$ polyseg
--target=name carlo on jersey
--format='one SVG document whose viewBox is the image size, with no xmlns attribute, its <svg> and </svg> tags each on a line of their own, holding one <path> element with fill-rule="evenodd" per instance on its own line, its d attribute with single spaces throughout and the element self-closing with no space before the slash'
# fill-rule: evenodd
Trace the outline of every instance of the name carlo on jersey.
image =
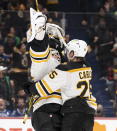
<svg viewBox="0 0 117 131">
<path fill-rule="evenodd" d="M 79 75 L 80 79 L 92 78 L 92 71 L 82 71 L 84 72 L 79 72 Z"/>
</svg>

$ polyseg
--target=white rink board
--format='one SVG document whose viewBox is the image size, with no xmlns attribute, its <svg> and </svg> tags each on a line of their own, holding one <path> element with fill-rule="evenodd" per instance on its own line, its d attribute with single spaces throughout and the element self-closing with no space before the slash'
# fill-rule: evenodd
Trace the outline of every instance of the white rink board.
<svg viewBox="0 0 117 131">
<path fill-rule="evenodd" d="M 27 119 L 26 124 L 23 124 L 23 119 L 21 118 L 0 118 L 0 131 L 34 131 L 31 125 L 31 120 L 29 119 Z M 94 130 L 92 131 L 117 131 L 117 119 L 115 118 L 95 118 L 95 123 Z"/>
<path fill-rule="evenodd" d="M 26 124 L 23 124 L 23 119 L 21 118 L 4 118 L 0 119 L 0 131 L 34 131 L 31 125 L 31 120 L 29 119 L 27 119 Z"/>
</svg>

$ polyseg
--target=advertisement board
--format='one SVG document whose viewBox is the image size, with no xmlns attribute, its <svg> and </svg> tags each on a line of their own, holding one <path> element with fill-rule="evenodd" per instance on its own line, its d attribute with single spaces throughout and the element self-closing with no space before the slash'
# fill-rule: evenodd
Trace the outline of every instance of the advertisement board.
<svg viewBox="0 0 117 131">
<path fill-rule="evenodd" d="M 117 131 L 117 118 L 97 118 L 95 119 L 94 130 L 92 131 Z"/>
<path fill-rule="evenodd" d="M 0 131 L 34 131 L 31 125 L 31 120 L 29 119 L 28 118 L 25 124 L 23 124 L 23 118 L 18 118 L 14 117 L 16 118 L 0 118 Z"/>
<path fill-rule="evenodd" d="M 0 131 L 34 131 L 34 130 L 31 125 L 31 120 L 29 119 L 27 119 L 26 124 L 23 124 L 23 118 L 0 118 Z M 117 131 L 117 118 L 95 118 L 94 130 L 92 131 Z"/>
</svg>

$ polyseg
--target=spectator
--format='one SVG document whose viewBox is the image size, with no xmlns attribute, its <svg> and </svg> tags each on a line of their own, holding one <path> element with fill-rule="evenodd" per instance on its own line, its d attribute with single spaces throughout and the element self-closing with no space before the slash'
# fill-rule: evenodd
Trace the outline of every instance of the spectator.
<svg viewBox="0 0 117 131">
<path fill-rule="evenodd" d="M 9 71 L 12 79 L 14 79 L 16 84 L 16 91 L 20 89 L 23 83 L 27 81 L 28 79 L 28 75 L 29 75 L 28 73 L 29 63 L 30 65 L 29 61 L 30 61 L 28 53 L 26 51 L 26 45 L 23 43 L 19 45 L 18 44 L 17 49 L 13 54 L 13 59 L 12 63 L 13 61 L 12 67 Z"/>
<path fill-rule="evenodd" d="M 94 51 L 94 49 L 92 45 L 89 45 L 88 48 L 88 52 L 86 56 L 86 61 L 88 61 L 88 62 L 92 68 L 93 72 L 93 80 L 98 80 L 99 79 L 101 75 L 99 63 L 96 57 L 96 55 Z"/>
<path fill-rule="evenodd" d="M 0 45 L 0 65 L 8 66 L 12 63 L 10 62 L 11 58 L 7 55 L 5 54 L 4 50 L 4 46 L 2 45 Z"/>
<path fill-rule="evenodd" d="M 7 67 L 0 66 L 0 95 L 4 98 L 10 102 L 11 101 L 13 101 L 10 99 L 14 98 L 14 91 L 13 82 L 10 78 L 6 73 Z"/>
<path fill-rule="evenodd" d="M 49 12 L 51 19 L 52 17 L 53 23 L 54 23 L 58 25 L 60 25 L 60 24 L 62 17 L 61 13 L 59 13 L 55 11 L 56 12 L 50 13 Z"/>
<path fill-rule="evenodd" d="M 117 44 L 116 42 L 113 46 L 113 48 L 111 50 L 111 62 L 109 70 L 110 69 L 108 72 L 108 74 L 110 74 L 111 79 L 109 79 L 109 75 L 108 78 L 108 80 L 112 80 L 116 80 L 116 71 L 115 71 L 117 67 Z"/>
<path fill-rule="evenodd" d="M 16 43 L 14 35 L 10 33 L 8 33 L 6 39 L 5 37 L 4 45 L 5 49 L 5 53 L 10 57 L 12 57 L 13 53 L 13 49 L 16 45 Z"/>
<path fill-rule="evenodd" d="M 14 37 L 16 44 L 16 46 L 20 44 L 20 40 L 21 41 L 19 36 L 17 36 L 17 33 L 15 27 L 11 27 L 9 30 L 9 34 L 12 34 L 13 38 Z"/>
<path fill-rule="evenodd" d="M 48 18 L 47 22 L 49 23 L 53 23 L 53 19 L 51 18 L 52 17 Z"/>
<path fill-rule="evenodd" d="M 26 98 L 26 95 L 23 89 L 19 89 L 17 93 L 18 98 L 19 97 L 22 97 Z"/>
<path fill-rule="evenodd" d="M 20 89 L 15 93 L 17 94 L 16 97 L 20 98 L 21 97 L 25 99 L 25 103 L 26 102 L 28 101 L 28 97 L 22 88 Z"/>
<path fill-rule="evenodd" d="M 3 43 L 3 37 L 2 37 L 2 34 L 0 30 L 0 43 Z M 1 25 L 0 25 L 1 26 Z M 1 28 L 1 27 L 0 27 Z"/>
<path fill-rule="evenodd" d="M 116 42 L 113 46 L 112 50 L 111 51 L 113 55 L 112 57 L 113 61 L 113 64 L 114 66 L 117 65 L 117 44 Z"/>
<path fill-rule="evenodd" d="M 101 28 L 97 28 L 100 29 L 96 32 L 98 32 L 98 38 L 99 36 L 98 43 L 98 53 L 97 53 L 101 68 L 103 70 L 102 72 L 103 76 L 106 76 L 107 74 L 106 70 L 107 70 L 108 65 L 110 64 L 111 56 L 110 58 L 111 54 L 110 50 L 112 49 L 112 45 L 114 41 L 114 39 L 112 33 L 108 30 L 107 29 L 105 24 L 104 23 L 105 23 L 103 20 L 102 24 L 103 23 Z"/>
<path fill-rule="evenodd" d="M 115 103 L 117 103 L 117 44 L 116 42 L 113 46 L 112 50 L 111 50 L 113 54 L 113 76 L 114 82 L 113 86 L 114 90 L 114 94 L 112 95 L 114 95 Z M 116 109 L 117 111 L 117 106 Z"/>
<path fill-rule="evenodd" d="M 79 34 L 78 32 L 78 38 L 81 39 L 85 40 L 85 41 L 89 42 L 89 34 L 90 30 L 88 21 L 85 17 L 85 19 L 82 19 L 79 27 L 78 30 Z"/>
<path fill-rule="evenodd" d="M 6 100 L 2 98 L 0 98 L 0 117 L 9 117 L 11 115 L 11 111 L 9 110 L 7 110 L 6 105 Z"/>
<path fill-rule="evenodd" d="M 26 107 L 26 103 L 24 98 L 20 97 L 18 99 L 17 97 L 16 109 L 12 112 L 11 116 L 16 117 L 23 117 L 25 115 Z"/>
<path fill-rule="evenodd" d="M 107 89 L 109 92 L 112 98 L 112 101 L 115 101 L 116 96 L 117 84 L 117 44 L 116 42 L 113 46 L 112 50 L 111 51 L 112 55 L 111 58 L 112 56 L 111 61 L 112 61 L 110 67 L 108 67 L 108 69 L 107 72 L 108 70 L 107 75 L 107 84 L 108 88 Z"/>
<path fill-rule="evenodd" d="M 117 65 L 116 65 L 113 70 L 114 74 L 114 82 L 113 86 L 114 90 L 114 94 L 112 95 L 114 95 L 114 99 L 117 105 Z M 117 107 L 116 108 L 117 110 Z"/>
</svg>

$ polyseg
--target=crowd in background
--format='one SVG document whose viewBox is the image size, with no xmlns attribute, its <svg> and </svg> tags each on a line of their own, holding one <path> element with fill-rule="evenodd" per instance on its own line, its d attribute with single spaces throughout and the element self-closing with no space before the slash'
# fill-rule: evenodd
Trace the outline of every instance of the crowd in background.
<svg viewBox="0 0 117 131">
<path fill-rule="evenodd" d="M 51 3 L 52 0 L 48 0 L 42 1 L 40 0 L 41 4 L 39 4 L 39 10 L 46 14 L 48 18 L 48 22 L 57 24 L 64 28 L 66 32 L 65 40 L 67 42 L 73 38 L 77 38 L 85 40 L 88 44 L 89 48 L 88 53 L 86 59 L 89 62 L 93 69 L 93 83 L 97 80 L 106 80 L 106 86 L 105 90 L 109 92 L 110 96 L 110 100 L 113 104 L 113 107 L 115 111 L 115 116 L 117 116 L 117 55 L 117 0 L 102 0 L 98 1 L 90 0 L 93 1 L 89 3 L 89 0 L 82 0 L 77 1 L 78 6 L 75 9 L 75 3 L 72 8 L 70 1 L 67 0 L 66 3 L 62 3 L 58 0 L 53 0 L 54 3 Z M 26 43 L 26 32 L 28 28 L 30 22 L 29 13 L 29 8 L 32 7 L 36 8 L 34 0 L 18 0 L 20 1 L 12 0 L 0 0 L 0 117 L 11 116 L 24 116 L 24 113 L 27 107 L 28 98 L 22 88 L 23 83 L 30 79 L 30 60 Z M 97 116 L 103 116 L 103 105 L 99 104 L 98 109 Z M 69 11 L 68 8 L 63 8 L 63 4 L 71 8 L 71 11 L 77 11 L 77 13 L 70 12 L 65 13 L 60 11 Z M 58 11 L 52 11 L 56 9 Z M 61 6 L 62 8 L 58 8 Z"/>
</svg>

